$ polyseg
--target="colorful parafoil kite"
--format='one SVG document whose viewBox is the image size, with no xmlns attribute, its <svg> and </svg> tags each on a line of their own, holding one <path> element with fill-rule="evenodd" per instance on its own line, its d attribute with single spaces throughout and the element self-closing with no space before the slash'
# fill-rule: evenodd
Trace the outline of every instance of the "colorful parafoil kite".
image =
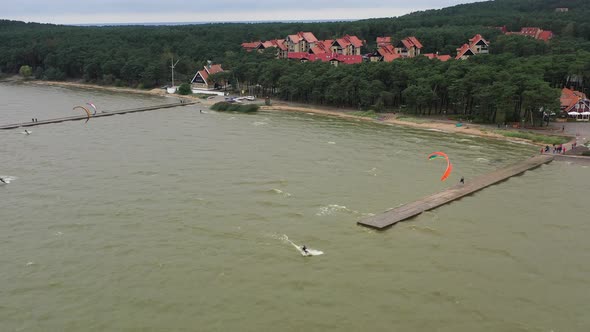
<svg viewBox="0 0 590 332">
<path fill-rule="evenodd" d="M 92 114 L 93 116 L 96 115 L 97 111 L 97 107 L 92 103 L 87 103 L 87 105 L 91 106 L 93 109 L 93 114 Z"/>
<path fill-rule="evenodd" d="M 433 153 L 432 153 L 428 156 L 429 160 L 437 159 L 438 158 L 442 158 L 446 159 L 447 163 L 447 167 L 441 178 L 441 181 L 445 181 L 449 176 L 452 171 L 452 165 L 448 157 L 445 153 L 441 152 L 435 152 Z"/>
<path fill-rule="evenodd" d="M 87 115 L 87 119 L 86 121 L 87 123 L 91 116 L 91 115 L 90 111 L 86 108 L 82 106 L 76 106 L 72 109 L 75 110 L 79 108 L 85 111 Z"/>
</svg>

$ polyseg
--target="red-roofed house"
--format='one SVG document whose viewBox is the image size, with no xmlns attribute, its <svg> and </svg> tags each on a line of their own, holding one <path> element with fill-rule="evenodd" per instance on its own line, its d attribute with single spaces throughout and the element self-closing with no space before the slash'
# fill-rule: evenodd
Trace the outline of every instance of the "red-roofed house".
<svg viewBox="0 0 590 332">
<path fill-rule="evenodd" d="M 256 51 L 260 52 L 265 49 L 272 48 L 278 48 L 277 55 L 278 58 L 287 58 L 287 47 L 284 39 L 274 39 L 272 40 L 264 41 L 246 42 L 241 44 L 242 48 L 249 52 L 256 50 Z"/>
<path fill-rule="evenodd" d="M 313 54 L 305 52 L 291 52 L 287 55 L 289 59 L 294 59 L 298 60 L 302 62 L 315 61 L 330 62 L 332 65 L 337 66 L 341 63 L 348 64 L 354 64 L 362 62 L 362 55 L 345 55 L 334 53 L 325 53 Z"/>
<path fill-rule="evenodd" d="M 590 102 L 584 93 L 566 88 L 563 88 L 562 91 L 561 98 L 560 96 L 561 111 L 567 113 L 574 111 L 581 113 L 584 112 L 590 112 Z"/>
<path fill-rule="evenodd" d="M 476 34 L 473 38 L 469 39 L 469 44 L 474 53 L 479 54 L 488 54 L 489 52 L 489 42 L 483 38 L 480 34 Z"/>
<path fill-rule="evenodd" d="M 459 59 L 464 60 L 471 56 L 475 55 L 475 54 L 468 44 L 464 44 L 459 48 L 457 50 L 457 56 L 454 58 L 458 60 Z"/>
<path fill-rule="evenodd" d="M 387 45 L 391 45 L 392 42 L 391 37 L 377 37 L 376 40 L 378 49 L 380 47 L 382 47 Z"/>
<path fill-rule="evenodd" d="M 553 35 L 552 31 L 547 30 L 547 31 L 542 29 L 538 27 L 522 27 L 520 31 L 518 32 L 505 32 L 506 35 L 521 35 L 530 37 L 536 39 L 546 41 L 546 42 L 553 37 Z"/>
<path fill-rule="evenodd" d="M 387 45 L 378 49 L 377 52 L 381 55 L 381 59 L 379 61 L 387 62 L 391 62 L 396 59 L 403 58 L 402 54 L 397 53 L 393 45 Z"/>
<path fill-rule="evenodd" d="M 423 46 L 415 37 L 408 37 L 399 41 L 395 46 L 395 52 L 403 57 L 414 57 L 420 54 L 420 51 Z"/>
<path fill-rule="evenodd" d="M 256 50 L 258 50 L 262 43 L 260 41 L 256 41 L 254 42 L 245 42 L 241 44 L 242 48 L 249 52 Z"/>
<path fill-rule="evenodd" d="M 483 38 L 480 34 L 476 34 L 475 36 L 469 39 L 469 44 L 464 44 L 459 48 L 457 50 L 457 56 L 454 58 L 463 60 L 468 58 L 470 56 L 478 54 L 489 54 L 489 42 Z"/>
<path fill-rule="evenodd" d="M 221 86 L 220 84 L 216 83 L 209 79 L 211 75 L 222 72 L 224 71 L 220 64 L 209 64 L 206 66 L 204 66 L 204 69 L 197 72 L 191 81 L 192 88 L 199 89 L 207 89 L 220 88 Z"/>
<path fill-rule="evenodd" d="M 440 55 L 437 53 L 429 53 L 425 54 L 422 54 L 422 55 L 427 57 L 432 60 L 433 59 L 435 59 L 445 62 L 452 58 L 450 55 Z"/>
<path fill-rule="evenodd" d="M 361 55 L 361 47 L 363 46 L 363 42 L 359 38 L 355 36 L 345 35 L 344 37 L 334 40 L 330 48 L 333 53 L 341 54 L 346 55 Z"/>
<path fill-rule="evenodd" d="M 287 48 L 287 52 L 309 52 L 310 48 L 314 47 L 318 41 L 316 37 L 310 32 L 299 32 L 296 34 L 288 35 L 285 41 Z"/>
</svg>

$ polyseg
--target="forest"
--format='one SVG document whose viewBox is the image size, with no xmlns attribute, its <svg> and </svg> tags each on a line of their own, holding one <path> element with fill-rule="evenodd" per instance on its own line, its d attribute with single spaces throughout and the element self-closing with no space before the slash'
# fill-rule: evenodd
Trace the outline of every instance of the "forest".
<svg viewBox="0 0 590 332">
<path fill-rule="evenodd" d="M 590 8 L 585 0 L 495 0 L 414 13 L 399 17 L 340 22 L 306 23 L 226 23 L 177 26 L 69 26 L 0 20 L 0 75 L 23 74 L 46 80 L 80 80 L 91 83 L 148 89 L 170 84 L 170 57 L 181 59 L 176 68 L 177 79 L 186 82 L 209 60 L 222 65 L 228 71 L 214 76 L 214 80 L 228 80 L 234 88 L 262 96 L 303 103 L 378 111 L 400 111 L 418 114 L 457 114 L 483 122 L 498 122 L 527 120 L 540 122 L 539 108 L 558 112 L 560 89 L 567 86 L 590 94 Z M 356 35 L 368 43 L 363 52 L 368 53 L 374 50 L 376 36 L 392 36 L 394 41 L 413 34 L 425 45 L 422 53 L 456 54 L 455 50 L 475 34 L 480 33 L 491 42 L 490 55 L 478 55 L 464 61 L 453 60 L 442 62 L 421 57 L 397 60 L 389 63 L 366 63 L 334 67 L 326 63 L 302 63 L 286 60 L 277 60 L 272 49 L 262 53 L 247 53 L 239 45 L 246 41 L 282 38 L 298 31 L 311 31 L 320 39 L 328 39 L 347 34 Z M 526 26 L 537 26 L 554 32 L 555 37 L 547 43 L 523 36 L 504 35 L 496 27 L 505 25 L 512 32 Z M 568 7 L 568 12 L 555 12 L 557 7 Z"/>
</svg>

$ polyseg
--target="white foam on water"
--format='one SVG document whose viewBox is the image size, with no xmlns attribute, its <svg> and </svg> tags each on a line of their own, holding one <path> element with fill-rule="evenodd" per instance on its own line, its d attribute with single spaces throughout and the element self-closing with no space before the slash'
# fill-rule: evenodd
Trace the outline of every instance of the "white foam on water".
<svg viewBox="0 0 590 332">
<path fill-rule="evenodd" d="M 16 177 L 5 175 L 0 175 L 0 176 L 6 184 L 8 184 L 12 182 L 18 178 Z M 1 182 L 0 182 L 0 185 L 5 184 Z"/>
<path fill-rule="evenodd" d="M 257 122 L 259 121 L 253 123 L 254 126 L 259 126 L 269 124 L 266 122 Z"/>
<path fill-rule="evenodd" d="M 31 266 L 35 264 L 35 263 L 31 261 L 27 263 L 26 262 L 26 266 Z"/>
<path fill-rule="evenodd" d="M 328 144 L 336 144 L 336 142 L 330 141 L 329 140 Z"/>
<path fill-rule="evenodd" d="M 509 140 L 507 141 L 514 144 L 527 145 L 535 145 L 530 143 L 529 142 L 521 141 L 512 140 Z"/>
<path fill-rule="evenodd" d="M 428 131 L 438 132 L 445 133 L 449 133 L 449 132 L 444 130 L 432 128 L 426 129 Z"/>
<path fill-rule="evenodd" d="M 290 193 L 286 192 L 283 191 L 279 189 L 274 188 L 269 191 L 276 193 L 277 194 L 278 194 L 282 195 L 286 197 L 290 197 L 291 195 Z"/>
<path fill-rule="evenodd" d="M 491 162 L 488 159 L 484 158 L 478 158 L 474 160 L 477 162 L 484 163 L 486 163 Z"/>
<path fill-rule="evenodd" d="M 335 204 L 331 204 L 329 205 L 320 207 L 318 212 L 316 214 L 317 216 L 321 216 L 332 215 L 336 213 L 341 211 L 353 213 L 358 213 L 357 211 L 351 210 L 344 206 L 339 205 Z"/>
<path fill-rule="evenodd" d="M 298 245 L 291 241 L 286 234 L 283 234 L 280 238 L 281 240 L 291 244 L 294 248 L 295 247 L 300 254 L 305 257 L 322 255 L 324 252 L 319 250 L 310 248 L 306 248 L 306 251 L 303 250 L 303 245 Z"/>
<path fill-rule="evenodd" d="M 460 139 L 457 141 L 462 142 L 472 142 L 473 140 L 462 138 L 464 139 Z"/>
</svg>

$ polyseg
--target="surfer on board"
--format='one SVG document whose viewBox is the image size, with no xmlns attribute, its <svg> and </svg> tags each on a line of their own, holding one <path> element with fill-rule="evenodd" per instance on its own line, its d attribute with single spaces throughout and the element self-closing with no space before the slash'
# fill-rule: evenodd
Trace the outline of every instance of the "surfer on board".
<svg viewBox="0 0 590 332">
<path fill-rule="evenodd" d="M 6 183 L 4 179 L 0 177 L 0 182 L 5 183 L 3 184 L 7 184 L 7 181 Z"/>
<path fill-rule="evenodd" d="M 304 244 L 302 247 L 302 251 L 306 254 L 308 254 L 309 253 L 306 246 Z"/>
</svg>

